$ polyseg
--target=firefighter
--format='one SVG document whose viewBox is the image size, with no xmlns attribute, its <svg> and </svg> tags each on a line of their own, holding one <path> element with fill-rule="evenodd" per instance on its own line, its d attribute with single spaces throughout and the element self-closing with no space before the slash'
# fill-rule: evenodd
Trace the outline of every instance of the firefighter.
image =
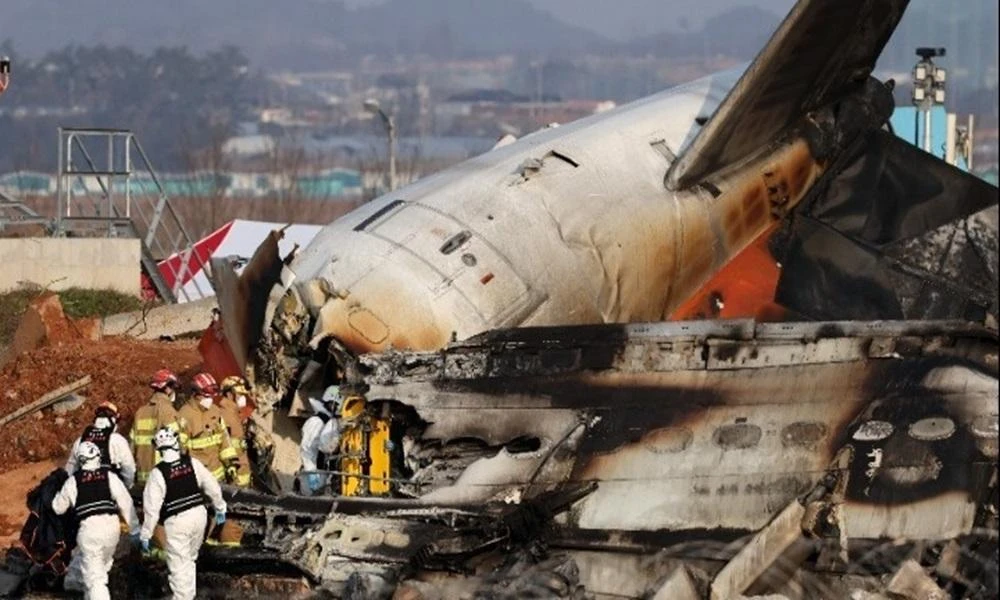
<svg viewBox="0 0 1000 600">
<path fill-rule="evenodd" d="M 173 600 L 189 600 L 196 597 L 196 561 L 204 538 L 208 517 L 202 495 L 207 496 L 215 510 L 215 523 L 222 526 L 226 519 L 226 506 L 218 483 L 214 475 L 195 457 L 181 454 L 178 435 L 171 429 L 166 427 L 158 430 L 154 436 L 154 445 L 162 459 L 151 472 L 143 491 L 143 506 L 144 518 L 139 538 L 143 553 L 150 553 L 150 540 L 157 524 L 162 524 L 166 535 L 166 561 L 169 573 L 168 580 Z"/>
<path fill-rule="evenodd" d="M 301 472 L 305 485 L 309 493 L 315 495 L 324 489 L 330 474 L 319 472 L 330 470 L 332 456 L 337 452 L 340 436 L 336 415 L 342 399 L 338 385 L 334 385 L 327 388 L 320 399 L 308 398 L 314 415 L 304 422 L 301 431 L 300 454 L 302 465 Z"/>
<path fill-rule="evenodd" d="M 225 377 L 220 387 L 220 395 L 218 405 L 229 437 L 229 441 L 237 455 L 237 465 L 227 470 L 226 478 L 228 482 L 239 487 L 249 487 L 251 482 L 251 473 L 249 459 L 247 453 L 248 449 L 243 415 L 248 406 L 249 386 L 244 378 L 237 376 Z"/>
<path fill-rule="evenodd" d="M 192 456 L 199 459 L 209 470 L 218 483 L 223 481 L 228 467 L 238 467 L 236 451 L 229 442 L 221 411 L 216 405 L 216 398 L 219 393 L 218 383 L 210 373 L 199 373 L 193 378 L 192 385 L 193 394 L 179 412 L 179 419 L 181 438 L 186 437 L 186 443 L 181 442 Z"/>
<path fill-rule="evenodd" d="M 152 443 L 153 434 L 161 427 L 168 427 L 179 433 L 178 414 L 174 406 L 179 381 L 175 374 L 168 369 L 161 369 L 154 374 L 149 385 L 154 390 L 147 403 L 136 411 L 130 434 L 131 447 L 136 459 L 137 466 L 136 479 L 139 485 L 144 483 L 150 471 L 158 462 Z M 185 441 L 182 433 L 182 446 Z"/>
<path fill-rule="evenodd" d="M 236 452 L 237 458 L 235 463 L 231 462 L 226 469 L 226 482 L 244 488 L 249 487 L 251 483 L 251 472 L 247 449 L 246 430 L 244 426 L 244 415 L 248 409 L 249 384 L 241 376 L 228 376 L 222 382 L 220 388 L 219 407 L 231 446 Z M 242 528 L 234 521 L 230 520 L 223 525 L 219 533 L 219 544 L 226 546 L 239 546 L 242 538 Z M 210 538 L 207 543 L 215 543 Z"/>
<path fill-rule="evenodd" d="M 101 465 L 109 468 L 117 475 L 127 487 L 131 488 L 134 484 L 136 472 L 136 465 L 128 441 L 120 434 L 116 430 L 119 414 L 116 405 L 105 400 L 99 404 L 95 412 L 95 418 L 93 422 L 74 443 L 68 460 L 64 468 L 70 476 L 78 469 L 77 458 L 77 451 L 81 442 L 88 441 L 94 443 L 101 451 Z"/>
<path fill-rule="evenodd" d="M 130 494 L 121 479 L 102 463 L 101 449 L 93 442 L 83 441 L 76 448 L 76 463 L 79 467 L 66 481 L 52 501 L 53 511 L 57 514 L 64 514 L 72 508 L 79 523 L 76 547 L 63 586 L 68 590 L 83 591 L 87 599 L 109 599 L 108 578 L 121 531 L 119 525 L 119 514 L 125 520 L 133 540 L 139 541 L 139 522 Z"/>
</svg>

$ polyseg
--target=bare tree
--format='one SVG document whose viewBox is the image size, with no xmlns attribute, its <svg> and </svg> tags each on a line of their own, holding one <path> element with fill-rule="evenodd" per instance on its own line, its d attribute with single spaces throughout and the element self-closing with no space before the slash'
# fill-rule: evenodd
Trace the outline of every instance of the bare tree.
<svg viewBox="0 0 1000 600">
<path fill-rule="evenodd" d="M 196 147 L 192 140 L 194 136 L 190 130 L 186 129 L 181 132 L 181 155 L 188 175 L 187 186 L 187 195 L 191 198 L 200 198 L 202 206 L 208 209 L 193 221 L 201 224 L 199 237 L 208 232 L 213 231 L 219 226 L 218 217 L 220 207 L 225 198 L 230 182 L 231 161 L 225 151 L 225 143 L 230 136 L 231 128 L 226 122 L 216 121 L 211 124 L 207 133 L 208 145 L 201 147 Z"/>
<path fill-rule="evenodd" d="M 265 157 L 267 173 L 272 177 L 272 193 L 275 201 L 283 210 L 290 201 L 299 196 L 299 179 L 306 167 L 307 161 L 301 133 L 295 132 L 274 137 Z"/>
</svg>

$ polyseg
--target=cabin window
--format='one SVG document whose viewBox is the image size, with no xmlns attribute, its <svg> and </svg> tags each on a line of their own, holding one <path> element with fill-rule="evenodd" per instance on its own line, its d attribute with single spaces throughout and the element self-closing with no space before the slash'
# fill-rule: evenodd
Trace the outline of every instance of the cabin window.
<svg viewBox="0 0 1000 600">
<path fill-rule="evenodd" d="M 471 232 L 467 230 L 464 230 L 450 237 L 440 248 L 440 253 L 447 255 L 452 253 L 468 241 L 472 236 Z"/>
</svg>

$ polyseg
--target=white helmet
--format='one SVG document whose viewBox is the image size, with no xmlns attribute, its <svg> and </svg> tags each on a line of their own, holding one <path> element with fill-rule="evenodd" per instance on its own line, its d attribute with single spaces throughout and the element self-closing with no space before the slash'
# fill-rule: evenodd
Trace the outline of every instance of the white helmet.
<svg viewBox="0 0 1000 600">
<path fill-rule="evenodd" d="M 100 467 L 101 461 L 101 452 L 98 446 L 92 442 L 86 441 L 82 441 L 78 446 L 76 453 L 76 458 L 82 469 L 87 470 L 94 470 Z"/>
<path fill-rule="evenodd" d="M 336 413 L 336 407 L 341 403 L 341 398 L 339 386 L 335 385 L 331 385 L 324 390 L 322 397 L 318 399 L 310 396 L 309 403 L 314 413 L 322 413 L 332 415 Z"/>
<path fill-rule="evenodd" d="M 170 450 L 179 451 L 179 442 L 177 434 L 171 429 L 167 427 L 162 427 L 156 431 L 153 442 L 155 449 L 159 451 Z"/>
<path fill-rule="evenodd" d="M 341 400 L 340 388 L 336 385 L 332 385 L 326 388 L 322 396 L 322 401 L 325 403 L 331 403 L 339 404 Z"/>
</svg>

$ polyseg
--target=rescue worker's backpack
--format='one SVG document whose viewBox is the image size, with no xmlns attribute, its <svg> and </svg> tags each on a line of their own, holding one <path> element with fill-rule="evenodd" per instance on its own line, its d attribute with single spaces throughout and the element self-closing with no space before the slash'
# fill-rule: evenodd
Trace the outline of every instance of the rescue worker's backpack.
<svg viewBox="0 0 1000 600">
<path fill-rule="evenodd" d="M 112 428 L 100 429 L 90 424 L 84 431 L 80 438 L 80 442 L 87 441 L 94 443 L 101 450 L 101 466 L 111 469 L 115 474 L 120 476 L 120 466 L 111 461 L 110 448 L 110 439 L 114 430 Z"/>
<path fill-rule="evenodd" d="M 21 531 L 19 540 L 21 547 L 34 564 L 57 575 L 63 574 L 69 565 L 71 552 L 76 544 L 77 520 L 70 510 L 64 515 L 56 515 L 52 508 L 52 501 L 69 476 L 63 468 L 57 468 L 46 477 L 27 495 L 27 504 L 30 514 Z"/>
</svg>

